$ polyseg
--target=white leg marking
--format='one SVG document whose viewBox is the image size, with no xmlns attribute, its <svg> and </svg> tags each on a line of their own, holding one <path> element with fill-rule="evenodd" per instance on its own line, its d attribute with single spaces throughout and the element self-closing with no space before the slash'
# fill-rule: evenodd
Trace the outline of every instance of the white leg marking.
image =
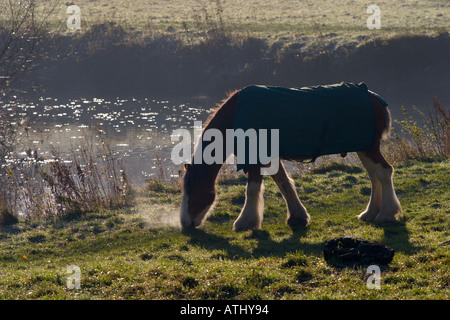
<svg viewBox="0 0 450 320">
<path fill-rule="evenodd" d="M 280 162 L 278 173 L 272 176 L 284 198 L 288 208 L 287 213 L 287 223 L 291 226 L 296 226 L 301 225 L 305 226 L 309 224 L 310 220 L 310 217 L 306 210 L 306 209 L 299 199 L 296 191 L 294 181 L 288 176 L 286 171 L 282 162 Z"/>
<path fill-rule="evenodd" d="M 379 181 L 375 172 L 376 168 L 374 163 L 368 158 L 361 153 L 358 153 L 359 158 L 367 170 L 370 178 L 372 187 L 371 192 L 370 200 L 365 211 L 361 213 L 358 217 L 359 219 L 367 221 L 374 221 L 377 215 L 381 211 L 382 197 L 382 185 L 380 181 Z"/>
<path fill-rule="evenodd" d="M 386 168 L 379 163 L 375 163 L 368 157 L 361 153 L 357 153 L 368 172 L 372 183 L 372 191 L 370 200 L 366 210 L 358 216 L 361 219 L 370 221 L 383 222 L 396 221 L 396 215 L 402 212 L 401 206 L 395 193 L 392 179 L 393 171 L 392 167 Z"/>
<path fill-rule="evenodd" d="M 239 216 L 233 225 L 233 229 L 237 231 L 241 231 L 251 229 L 260 229 L 263 218 L 264 204 L 263 194 L 264 188 L 264 184 L 262 180 L 261 183 L 255 182 L 251 182 L 247 183 L 246 194 L 246 198 L 244 206 Z"/>
<path fill-rule="evenodd" d="M 308 225 L 310 221 L 310 217 L 306 210 L 306 209 L 299 199 L 296 191 L 294 181 L 288 176 L 288 180 L 284 182 L 284 183 L 289 185 L 283 187 L 286 189 L 284 193 L 282 192 L 284 197 L 287 204 L 288 209 L 287 220 L 290 225 L 292 224 L 296 225 L 297 220 L 305 221 L 300 223 L 301 224 Z"/>
<path fill-rule="evenodd" d="M 393 173 L 393 168 L 385 168 L 380 165 L 377 166 L 376 174 L 381 183 L 382 187 L 382 200 L 381 209 L 375 219 L 376 222 L 383 222 L 396 221 L 396 215 L 402 213 L 401 205 L 395 193 L 392 177 Z"/>
</svg>

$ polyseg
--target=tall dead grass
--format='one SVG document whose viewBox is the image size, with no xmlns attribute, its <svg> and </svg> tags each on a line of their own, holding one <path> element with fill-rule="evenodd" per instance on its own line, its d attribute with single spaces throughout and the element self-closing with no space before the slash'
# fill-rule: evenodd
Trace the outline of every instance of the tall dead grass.
<svg viewBox="0 0 450 320">
<path fill-rule="evenodd" d="M 440 158 L 448 158 L 450 155 L 450 111 L 446 109 L 436 97 L 433 97 L 433 109 L 426 114 L 415 107 L 413 109 L 418 116 L 417 120 L 409 113 L 405 107 L 402 108 L 404 119 L 400 121 L 396 120 L 395 122 L 398 126 L 400 133 L 394 127 L 392 131 L 393 137 L 383 148 L 388 160 L 394 162 L 401 162 L 410 160 Z"/>
<path fill-rule="evenodd" d="M 219 46 L 230 41 L 231 39 L 231 34 L 226 28 L 223 16 L 223 8 L 221 0 L 215 0 L 213 1 L 200 1 L 200 10 L 193 10 L 194 28 L 199 31 L 199 32 L 205 43 L 214 46 Z M 183 24 L 185 30 L 188 30 L 186 23 Z M 188 42 L 193 42 L 193 38 Z"/>
<path fill-rule="evenodd" d="M 77 215 L 85 212 L 107 208 L 114 208 L 128 205 L 130 198 L 131 190 L 126 173 L 121 162 L 112 152 L 108 143 L 100 133 L 94 137 L 85 135 L 83 145 L 76 149 L 72 148 L 69 156 L 62 156 L 53 148 L 51 158 L 45 159 L 41 157 L 35 152 L 29 151 L 25 157 L 3 166 L 6 173 L 1 176 L 2 189 L 1 204 L 4 210 L 24 218 L 42 218 L 69 215 Z"/>
</svg>

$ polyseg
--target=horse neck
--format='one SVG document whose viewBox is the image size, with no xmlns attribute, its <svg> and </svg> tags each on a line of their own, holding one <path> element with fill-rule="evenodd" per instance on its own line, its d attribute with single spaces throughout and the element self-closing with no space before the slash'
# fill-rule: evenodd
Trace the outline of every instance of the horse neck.
<svg viewBox="0 0 450 320">
<path fill-rule="evenodd" d="M 202 132 L 201 138 L 203 141 L 203 135 L 206 130 L 211 129 L 217 129 L 221 132 L 223 139 L 223 153 L 224 157 L 223 161 L 219 164 L 208 164 L 202 163 L 201 165 L 206 172 L 208 173 L 207 177 L 213 177 L 215 181 L 219 172 L 221 168 L 225 162 L 227 157 L 226 150 L 226 129 L 231 129 L 232 127 L 237 105 L 237 97 L 239 93 L 235 92 L 230 95 L 222 105 L 217 109 L 213 115 L 208 121 Z M 203 148 L 206 146 L 203 142 Z"/>
</svg>

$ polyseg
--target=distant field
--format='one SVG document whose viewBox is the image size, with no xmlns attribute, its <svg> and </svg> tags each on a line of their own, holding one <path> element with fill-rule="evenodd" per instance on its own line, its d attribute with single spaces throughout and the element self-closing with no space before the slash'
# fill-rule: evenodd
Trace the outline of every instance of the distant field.
<svg viewBox="0 0 450 320">
<path fill-rule="evenodd" d="M 333 2 L 322 0 L 263 1 L 259 0 L 211 0 L 207 1 L 191 0 L 135 0 L 131 1 L 115 0 L 79 0 L 72 3 L 80 6 L 83 30 L 94 24 L 111 21 L 145 34 L 175 33 L 180 34 L 198 31 L 200 20 L 204 28 L 206 22 L 222 22 L 232 32 L 247 33 L 270 40 L 292 40 L 297 36 L 331 34 L 337 35 L 380 34 L 388 35 L 407 33 L 434 33 L 450 30 L 449 14 L 450 10 L 450 2 L 446 0 L 426 1 L 399 1 L 379 0 L 375 2 L 359 0 L 345 0 Z M 376 3 L 381 9 L 381 30 L 368 30 L 366 22 L 370 14 L 366 13 L 367 7 Z M 54 18 L 55 22 L 60 21 L 65 22 L 68 16 L 65 11 L 68 2 L 61 2 Z"/>
<path fill-rule="evenodd" d="M 392 103 L 428 104 L 432 95 L 437 95 L 447 105 L 448 59 L 444 54 L 448 51 L 450 2 L 446 0 L 371 1 L 355 0 L 328 1 L 322 0 L 283 0 L 273 1 L 251 0 L 79 0 L 72 1 L 52 0 L 36 0 L 48 6 L 56 1 L 60 2 L 50 20 L 50 29 L 65 35 L 76 35 L 69 40 L 63 38 L 54 49 L 75 52 L 74 60 L 63 59 L 46 70 L 46 75 L 35 73 L 35 77 L 45 77 L 47 86 L 58 94 L 69 89 L 86 93 L 87 87 L 96 91 L 92 94 L 98 95 L 100 90 L 110 94 L 113 87 L 122 90 L 123 95 L 152 94 L 160 96 L 200 96 L 217 94 L 253 83 L 262 82 L 288 86 L 294 83 L 310 85 L 343 81 L 365 82 L 382 94 L 389 94 Z M 65 12 L 70 4 L 79 5 L 81 13 L 81 31 L 69 30 L 65 24 L 70 15 Z M 366 22 L 371 15 L 366 9 L 375 2 L 380 9 L 381 29 L 369 29 Z M 9 12 L 1 9 L 1 4 L 8 4 L 10 0 L 0 0 L 0 25 Z M 111 65 L 118 66 L 113 69 L 116 77 L 104 76 Z M 99 49 L 109 50 L 100 56 L 92 55 Z M 82 64 L 71 70 L 75 61 Z M 73 74 L 68 81 L 67 73 Z M 65 53 L 55 54 L 61 58 Z M 328 59 L 328 63 L 319 59 Z"/>
</svg>

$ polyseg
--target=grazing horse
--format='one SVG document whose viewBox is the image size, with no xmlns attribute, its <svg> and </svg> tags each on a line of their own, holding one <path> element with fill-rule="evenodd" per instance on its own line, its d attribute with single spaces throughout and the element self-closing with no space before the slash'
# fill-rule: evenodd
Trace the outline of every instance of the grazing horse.
<svg viewBox="0 0 450 320">
<path fill-rule="evenodd" d="M 271 176 L 279 189 L 287 205 L 287 224 L 292 227 L 309 225 L 310 216 L 298 196 L 293 182 L 280 159 L 297 161 L 314 160 L 321 155 L 330 154 L 340 154 L 344 156 L 348 152 L 356 152 L 367 171 L 371 181 L 372 188 L 370 200 L 365 210 L 357 218 L 367 221 L 383 222 L 396 221 L 396 215 L 403 212 L 395 193 L 392 179 L 393 167 L 385 160 L 380 151 L 380 141 L 388 137 L 391 124 L 391 118 L 387 105 L 382 98 L 367 88 L 365 84 L 340 83 L 340 84 L 292 89 L 278 87 L 250 86 L 233 93 L 215 110 L 204 126 L 200 141 L 207 130 L 212 129 L 221 133 L 225 141 L 227 129 L 279 129 L 279 155 L 270 161 L 277 161 L 278 169 Z M 216 198 L 216 182 L 219 171 L 231 152 L 223 146 L 222 161 L 215 163 L 195 162 L 193 156 L 190 163 L 185 165 L 185 170 L 180 218 L 183 229 L 200 226 L 211 209 Z M 238 169 L 244 169 L 248 176 L 244 206 L 233 226 L 236 231 L 261 228 L 263 218 L 264 202 L 263 196 L 264 186 L 261 168 L 268 165 L 259 162 L 251 164 L 238 162 Z M 205 150 L 210 142 L 205 138 L 202 144 L 198 143 L 196 152 Z"/>
</svg>

